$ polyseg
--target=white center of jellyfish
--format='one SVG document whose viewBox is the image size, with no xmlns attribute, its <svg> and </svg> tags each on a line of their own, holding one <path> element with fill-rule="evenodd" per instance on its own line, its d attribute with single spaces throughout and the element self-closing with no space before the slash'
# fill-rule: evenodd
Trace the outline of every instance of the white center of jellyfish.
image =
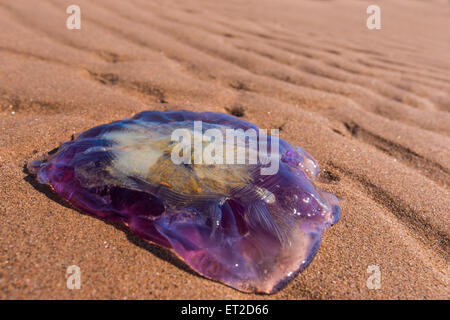
<svg viewBox="0 0 450 320">
<path fill-rule="evenodd" d="M 148 132 L 130 131 L 117 131 L 113 132 L 107 133 L 103 136 L 106 140 L 111 140 L 116 145 L 113 151 L 113 164 L 114 168 L 125 174 L 142 175 L 146 174 L 151 166 L 156 163 L 163 154 L 160 148 L 156 147 L 156 143 L 149 143 L 149 141 L 155 142 L 159 138 L 163 140 L 164 136 L 160 136 L 150 137 Z"/>
</svg>

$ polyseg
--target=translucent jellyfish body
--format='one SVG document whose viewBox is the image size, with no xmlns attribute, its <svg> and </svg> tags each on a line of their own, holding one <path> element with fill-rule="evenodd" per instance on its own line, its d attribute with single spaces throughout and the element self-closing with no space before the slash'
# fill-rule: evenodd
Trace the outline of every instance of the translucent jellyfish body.
<svg viewBox="0 0 450 320">
<path fill-rule="evenodd" d="M 273 136 L 263 134 L 254 124 L 226 114 L 205 112 L 171 111 L 167 112 L 145 111 L 131 118 L 95 127 L 83 132 L 74 139 L 61 145 L 57 151 L 43 160 L 29 162 L 28 168 L 41 183 L 48 183 L 58 195 L 80 210 L 96 217 L 125 224 L 132 231 L 147 240 L 170 249 L 195 271 L 208 278 L 213 279 L 245 292 L 273 293 L 280 289 L 309 265 L 318 249 L 323 232 L 340 218 L 336 197 L 315 187 L 313 181 L 319 171 L 316 161 L 301 148 L 292 146 L 279 138 L 276 149 Z M 173 135 L 178 128 L 194 134 L 181 147 L 183 135 Z M 245 133 L 234 137 L 235 145 L 230 146 L 226 136 L 228 132 Z M 256 151 L 256 163 L 250 159 L 252 151 Z M 257 143 L 253 144 L 254 137 L 248 132 L 256 132 Z M 271 164 L 276 170 L 263 173 Z M 209 148 L 214 142 L 216 148 L 208 154 Z M 239 155 L 245 155 L 245 162 L 238 160 Z M 264 148 L 266 158 L 258 157 Z M 223 142 L 217 138 L 222 133 L 224 137 Z M 214 132 L 214 140 L 207 133 Z M 240 145 L 238 137 L 244 137 Z M 224 145 L 222 150 L 216 147 Z"/>
</svg>

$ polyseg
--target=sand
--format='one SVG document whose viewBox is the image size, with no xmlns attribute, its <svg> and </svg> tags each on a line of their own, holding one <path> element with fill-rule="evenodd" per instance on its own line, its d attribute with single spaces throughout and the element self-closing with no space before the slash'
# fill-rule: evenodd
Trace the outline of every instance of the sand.
<svg viewBox="0 0 450 320">
<path fill-rule="evenodd" d="M 179 0 L 77 1 L 82 13 L 81 30 L 67 30 L 66 7 L 74 1 L 48 0 L 43 1 L 0 0 L 0 299 L 199 299 L 448 299 L 449 259 L 450 103 L 450 7 L 447 1 L 258 0 L 240 1 Z M 283 290 L 271 296 L 246 294 L 196 275 L 166 251 L 139 239 L 122 228 L 80 213 L 59 200 L 47 187 L 39 185 L 23 168 L 28 161 L 53 149 L 77 132 L 145 110 L 164 110 L 169 109 L 226 112 L 240 115 L 263 128 L 281 128 L 281 138 L 306 149 L 321 165 L 321 187 L 341 197 L 342 220 L 325 234 L 322 245 L 312 264 Z M 366 7 L 377 1 L 381 7 L 382 30 L 367 30 Z M 66 268 L 72 264 L 81 267 L 81 290 L 69 290 L 66 286 Z M 367 288 L 368 267 L 377 265 L 381 273 L 381 287 L 377 290 Z"/>
</svg>

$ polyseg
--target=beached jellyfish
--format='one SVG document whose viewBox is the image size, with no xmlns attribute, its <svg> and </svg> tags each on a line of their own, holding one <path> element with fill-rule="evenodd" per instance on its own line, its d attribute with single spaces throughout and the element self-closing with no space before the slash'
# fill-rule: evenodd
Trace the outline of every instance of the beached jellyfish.
<svg viewBox="0 0 450 320">
<path fill-rule="evenodd" d="M 273 134 L 269 135 L 253 124 L 226 114 L 206 112 L 172 111 L 167 112 L 145 111 L 131 118 L 94 127 L 80 134 L 43 160 L 32 161 L 28 166 L 30 172 L 36 174 L 39 183 L 48 183 L 56 193 L 80 210 L 100 218 L 125 224 L 132 231 L 147 240 L 170 249 L 194 270 L 205 277 L 216 280 L 245 292 L 273 293 L 282 288 L 311 262 L 319 246 L 323 232 L 340 218 L 336 197 L 315 187 L 313 181 L 319 172 L 317 164 L 311 156 L 299 147 L 293 147 Z"/>
</svg>

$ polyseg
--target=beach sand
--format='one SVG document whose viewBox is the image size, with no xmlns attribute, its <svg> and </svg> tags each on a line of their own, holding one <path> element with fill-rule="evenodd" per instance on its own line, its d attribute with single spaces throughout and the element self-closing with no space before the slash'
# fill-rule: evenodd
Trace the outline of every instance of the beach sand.
<svg viewBox="0 0 450 320">
<path fill-rule="evenodd" d="M 76 1 L 81 9 L 81 30 L 68 30 L 66 9 L 73 1 L 49 0 L 0 0 L 0 298 L 5 299 L 292 299 L 448 299 L 449 260 L 450 104 L 450 6 L 448 1 L 257 0 L 241 1 L 180 0 Z M 326 233 L 318 253 L 310 266 L 284 289 L 271 296 L 246 294 L 196 275 L 165 250 L 144 241 L 122 228 L 78 212 L 59 199 L 48 187 L 40 185 L 23 169 L 27 162 L 54 149 L 77 132 L 145 110 L 165 110 L 170 109 L 223 112 L 237 114 L 263 128 L 280 128 L 282 138 L 307 150 L 321 165 L 320 186 L 342 198 L 342 219 Z M 381 30 L 368 30 L 366 8 L 374 2 L 381 6 Z M 81 267 L 81 290 L 69 290 L 66 286 L 66 268 L 72 265 Z M 377 290 L 367 288 L 368 267 L 379 266 L 382 286 Z"/>
</svg>

